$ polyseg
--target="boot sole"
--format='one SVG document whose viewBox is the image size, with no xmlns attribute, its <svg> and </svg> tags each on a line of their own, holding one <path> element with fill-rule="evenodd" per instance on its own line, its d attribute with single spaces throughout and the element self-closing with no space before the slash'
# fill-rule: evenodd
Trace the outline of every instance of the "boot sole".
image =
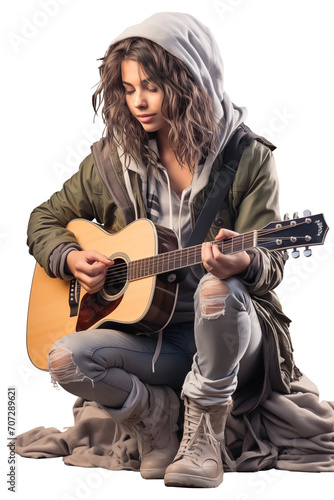
<svg viewBox="0 0 334 500">
<path fill-rule="evenodd" d="M 141 477 L 145 479 L 163 479 L 165 474 L 166 468 L 161 468 L 163 469 L 148 469 L 140 470 Z"/>
<path fill-rule="evenodd" d="M 223 472 L 216 478 L 210 478 L 199 476 L 188 475 L 186 474 L 172 473 L 166 474 L 164 478 L 164 482 L 166 486 L 184 487 L 209 488 L 218 487 L 222 483 L 223 479 Z"/>
</svg>

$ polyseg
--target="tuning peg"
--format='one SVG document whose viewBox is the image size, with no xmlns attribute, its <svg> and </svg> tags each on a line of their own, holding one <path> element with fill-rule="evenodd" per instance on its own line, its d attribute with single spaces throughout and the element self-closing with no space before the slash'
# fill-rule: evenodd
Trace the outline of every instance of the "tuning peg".
<svg viewBox="0 0 334 500">
<path fill-rule="evenodd" d="M 298 212 L 295 212 L 293 215 L 293 217 L 294 219 L 299 217 Z"/>
<path fill-rule="evenodd" d="M 310 257 L 312 255 L 312 251 L 313 250 L 309 249 L 309 247 L 306 247 L 304 251 L 304 253 L 303 251 L 305 257 Z"/>
<path fill-rule="evenodd" d="M 285 250 L 282 252 L 283 260 L 286 261 L 289 259 L 289 254 L 287 250 Z"/>
<path fill-rule="evenodd" d="M 289 220 L 289 214 L 287 213 L 285 215 L 284 213 L 284 218 L 285 222 L 287 220 Z"/>
<path fill-rule="evenodd" d="M 298 251 L 296 248 L 294 248 L 292 254 L 291 254 L 294 259 L 295 257 L 295 259 L 299 257 L 300 255 L 299 249 Z"/>
<path fill-rule="evenodd" d="M 307 217 L 311 216 L 311 211 L 309 210 L 304 210 L 303 214 L 306 218 Z"/>
</svg>

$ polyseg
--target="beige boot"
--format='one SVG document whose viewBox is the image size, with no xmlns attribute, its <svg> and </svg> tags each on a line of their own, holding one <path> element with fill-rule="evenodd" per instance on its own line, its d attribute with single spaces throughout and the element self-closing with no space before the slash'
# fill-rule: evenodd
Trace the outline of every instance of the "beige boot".
<svg viewBox="0 0 334 500">
<path fill-rule="evenodd" d="M 223 468 L 221 454 L 221 444 L 224 439 L 224 432 L 227 416 L 231 409 L 232 403 L 226 406 L 201 406 L 195 400 L 185 397 L 185 406 L 184 429 L 183 438 L 178 452 L 172 463 L 167 468 L 164 480 L 166 486 L 210 487 L 216 487 L 223 481 Z"/>
<path fill-rule="evenodd" d="M 177 423 L 179 412 L 179 399 L 175 392 L 170 388 L 165 386 L 152 386 L 146 385 L 149 395 L 148 400 L 146 405 L 140 409 L 140 413 L 132 415 L 126 423 L 130 423 L 136 432 L 138 439 L 141 462 L 140 472 L 142 477 L 148 479 L 163 479 L 167 467 L 172 461 L 177 452 L 179 446 L 179 442 L 176 432 L 178 428 Z"/>
</svg>

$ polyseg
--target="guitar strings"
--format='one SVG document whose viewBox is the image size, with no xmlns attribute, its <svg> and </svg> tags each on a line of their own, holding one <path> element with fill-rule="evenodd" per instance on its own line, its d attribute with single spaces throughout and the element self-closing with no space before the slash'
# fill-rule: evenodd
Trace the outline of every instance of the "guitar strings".
<svg viewBox="0 0 334 500">
<path fill-rule="evenodd" d="M 269 234 L 275 232 L 284 230 L 291 227 L 295 227 L 297 225 L 285 226 L 287 227 L 269 229 L 265 230 L 253 231 L 239 235 L 224 240 L 214 241 L 210 243 L 220 246 L 219 245 L 223 246 L 223 250 L 228 250 L 232 249 L 237 248 L 240 243 L 244 244 L 245 243 L 253 242 L 254 238 L 254 233 L 258 232 L 257 233 L 257 243 L 261 238 L 261 240 L 272 239 L 272 238 L 261 236 L 261 234 Z M 184 248 L 180 248 L 172 251 L 159 254 L 148 257 L 130 262 L 133 266 L 135 263 L 149 261 L 150 259 L 159 260 L 164 260 L 169 255 L 174 254 L 187 253 L 187 255 L 194 256 L 201 247 L 201 244 L 192 247 Z M 124 264 L 117 264 L 112 267 L 116 269 L 119 267 L 124 267 Z M 305 239 L 302 237 L 295 237 L 298 239 Z"/>
<path fill-rule="evenodd" d="M 115 276 L 110 277 L 106 282 L 113 281 L 115 284 L 123 281 L 127 279 L 127 274 L 128 266 L 134 267 L 141 263 L 139 266 L 141 271 L 141 275 L 132 279 L 138 279 L 150 276 L 151 275 L 163 273 L 165 271 L 153 272 L 149 269 L 152 267 L 152 259 L 156 264 L 156 268 L 160 264 L 164 264 L 171 254 L 176 254 L 181 253 L 186 250 L 187 258 L 194 258 L 201 245 L 196 245 L 196 246 L 183 249 L 179 249 L 161 254 L 130 262 L 129 264 L 125 263 L 119 264 L 110 268 L 109 276 L 111 273 L 121 279 L 115 281 Z M 237 252 L 241 251 L 243 248 L 238 249 L 238 243 L 248 243 L 253 241 L 254 237 L 254 231 L 240 235 L 220 241 L 213 241 L 212 244 L 216 244 L 223 247 L 226 252 L 231 250 Z M 273 238 L 264 237 L 258 235 L 271 233 L 284 230 L 291 227 L 295 227 L 297 224 L 293 225 L 287 226 L 280 228 L 265 229 L 257 231 L 257 241 L 259 244 L 259 240 L 269 240 Z M 180 264 L 179 267 L 187 267 L 188 264 Z M 297 237 L 297 239 L 303 239 L 303 237 Z M 304 222 L 298 224 L 299 225 L 306 223 Z M 174 256 L 174 262 L 177 260 Z M 119 274 L 123 271 L 123 275 Z"/>
<path fill-rule="evenodd" d="M 160 274 L 168 271 L 151 272 L 154 267 L 158 268 L 160 264 L 166 264 L 166 262 L 173 253 L 174 257 L 174 265 L 177 260 L 176 254 L 186 253 L 186 260 L 197 258 L 197 254 L 202 244 L 183 249 L 179 249 L 161 254 L 156 255 L 127 263 L 126 262 L 114 265 L 108 270 L 105 282 L 105 286 L 109 283 L 117 284 L 128 280 L 128 269 L 130 265 L 132 269 L 139 266 L 141 272 L 139 276 L 131 277 L 131 281 L 151 276 L 156 274 Z M 221 247 L 224 252 L 229 253 L 242 251 L 245 244 L 253 243 L 255 234 L 258 247 L 260 240 L 263 241 L 273 240 L 273 238 L 265 235 L 281 231 L 304 224 L 306 222 L 303 222 L 292 225 L 272 228 L 253 231 L 239 235 L 223 240 L 210 242 Z M 172 269 L 176 269 L 199 263 L 195 262 L 189 264 L 181 264 L 180 260 L 180 264 Z M 305 239 L 297 236 L 296 239 Z M 242 245 L 240 249 L 237 246 Z"/>
<path fill-rule="evenodd" d="M 170 269 L 164 270 L 158 269 L 159 264 L 165 264 L 165 262 L 160 259 L 154 264 L 156 268 L 152 267 L 152 262 L 151 264 L 148 257 L 144 265 L 141 264 L 139 269 L 140 273 L 132 277 L 128 277 L 128 271 L 129 265 L 126 263 L 120 264 L 116 266 L 111 267 L 108 272 L 107 277 L 105 283 L 107 285 L 111 283 L 116 284 L 121 283 L 128 280 L 133 281 L 138 279 L 142 279 L 151 276 L 161 274 L 164 272 L 168 272 Z M 196 264 L 202 262 L 199 258 L 198 262 L 184 264 L 180 263 L 180 265 L 175 265 L 171 268 L 174 270 Z M 133 261 L 129 263 L 132 265 L 138 261 Z M 133 271 L 133 265 L 131 269 Z"/>
</svg>

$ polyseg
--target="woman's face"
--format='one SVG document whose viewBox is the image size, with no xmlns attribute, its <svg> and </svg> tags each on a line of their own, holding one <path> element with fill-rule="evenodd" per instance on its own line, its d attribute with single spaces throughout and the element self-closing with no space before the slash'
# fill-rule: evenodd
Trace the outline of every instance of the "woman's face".
<svg viewBox="0 0 334 500">
<path fill-rule="evenodd" d="M 157 132 L 169 127 L 162 114 L 161 110 L 163 98 L 163 93 L 156 85 L 149 82 L 145 73 L 136 60 L 124 60 L 121 65 L 122 81 L 125 90 L 127 106 L 132 114 L 141 124 L 144 129 L 148 132 Z"/>
</svg>

